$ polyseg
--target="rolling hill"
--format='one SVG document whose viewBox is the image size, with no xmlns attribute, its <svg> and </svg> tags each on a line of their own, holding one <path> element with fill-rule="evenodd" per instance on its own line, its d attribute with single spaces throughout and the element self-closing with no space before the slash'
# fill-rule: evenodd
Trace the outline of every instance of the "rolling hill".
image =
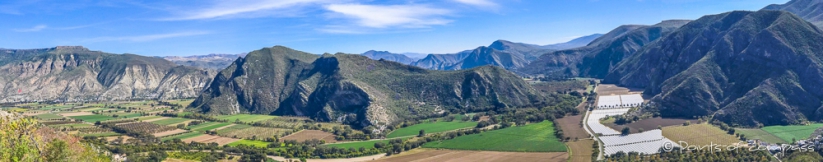
<svg viewBox="0 0 823 162">
<path fill-rule="evenodd" d="M 819 28 L 792 13 L 781 11 L 762 10 L 757 12 L 738 11 L 706 16 L 687 24 L 670 34 L 648 45 L 632 56 L 622 62 L 607 75 L 603 83 L 614 83 L 631 87 L 645 87 L 645 93 L 653 96 L 651 103 L 663 117 L 689 117 L 714 115 L 715 119 L 734 125 L 746 126 L 796 124 L 805 121 L 818 121 L 822 119 L 823 79 L 823 34 Z"/>
<path fill-rule="evenodd" d="M 442 112 L 476 111 L 510 107 L 540 106 L 552 102 L 553 98 L 539 94 L 519 77 L 504 69 L 493 66 L 483 66 L 466 70 L 446 71 L 435 71 L 384 60 L 373 60 L 361 55 L 341 54 L 325 54 L 321 56 L 298 51 L 280 46 L 253 51 L 218 74 L 214 80 L 206 89 L 190 106 L 206 113 L 219 114 L 250 113 L 307 116 L 320 121 L 338 121 L 358 127 L 370 125 L 384 125 L 409 118 L 438 116 Z"/>
<path fill-rule="evenodd" d="M 43 101 L 97 101 L 104 100 L 188 98 L 197 96 L 203 86 L 210 81 L 212 75 L 209 71 L 187 66 L 179 66 L 162 58 L 148 57 L 130 54 L 112 54 L 96 51 L 92 51 L 80 46 L 59 46 L 54 48 L 34 49 L 0 49 L 0 83 L 0 102 Z"/>
</svg>

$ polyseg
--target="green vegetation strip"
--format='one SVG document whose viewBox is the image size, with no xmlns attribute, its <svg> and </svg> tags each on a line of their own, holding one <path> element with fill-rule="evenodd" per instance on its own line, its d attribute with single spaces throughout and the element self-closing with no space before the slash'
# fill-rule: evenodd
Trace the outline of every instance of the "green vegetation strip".
<svg viewBox="0 0 823 162">
<path fill-rule="evenodd" d="M 545 120 L 544 122 L 515 127 L 508 128 L 469 135 L 457 137 L 450 140 L 429 142 L 423 145 L 423 147 L 430 148 L 438 148 L 462 150 L 476 150 L 499 151 L 534 152 L 567 152 L 566 146 L 553 135 L 554 129 L 553 123 Z"/>
<path fill-rule="evenodd" d="M 200 132 L 187 132 L 189 133 L 185 133 L 177 135 L 166 137 L 162 138 L 162 141 L 165 141 L 175 139 L 185 139 L 195 137 L 202 135 L 204 134 Z"/>
<path fill-rule="evenodd" d="M 433 133 L 449 131 L 464 128 L 469 128 L 477 126 L 477 122 L 462 122 L 457 120 L 450 122 L 430 122 L 417 124 L 410 126 L 398 129 L 390 133 L 386 138 L 389 138 L 418 135 L 420 130 L 424 130 L 426 134 L 427 133 Z"/>
<path fill-rule="evenodd" d="M 152 123 L 158 124 L 161 125 L 167 125 L 179 123 L 189 120 L 191 119 L 181 118 L 168 118 L 170 119 L 166 119 L 154 121 Z"/>
<path fill-rule="evenodd" d="M 87 115 L 83 116 L 73 116 L 69 118 L 71 118 L 83 120 L 83 121 L 93 123 L 99 121 L 103 121 L 107 120 L 114 119 L 114 118 L 110 116 L 100 115 Z"/>
<path fill-rule="evenodd" d="M 229 121 L 230 122 L 234 122 L 238 120 L 244 122 L 250 122 L 261 121 L 271 119 L 276 117 L 277 116 L 263 115 L 262 115 L 242 114 L 237 114 L 233 115 L 229 115 L 221 116 L 216 117 L 220 119 L 225 119 Z"/>
<path fill-rule="evenodd" d="M 387 140 L 376 140 L 364 141 L 354 142 L 340 143 L 330 144 L 324 145 L 329 147 L 346 148 L 350 148 L 359 149 L 360 147 L 369 148 L 374 148 L 374 144 L 378 142 L 387 143 L 388 143 L 390 139 L 385 139 Z M 405 138 L 401 138 L 405 140 L 411 137 L 407 137 Z"/>
<path fill-rule="evenodd" d="M 58 119 L 62 119 L 64 117 L 56 114 L 47 113 L 45 114 L 41 114 L 34 116 L 42 120 Z"/>
<path fill-rule="evenodd" d="M 206 131 L 222 127 L 229 125 L 231 124 L 229 123 L 202 123 L 204 124 L 200 124 L 194 127 L 192 127 L 189 129 L 196 131 Z"/>
<path fill-rule="evenodd" d="M 258 147 L 267 147 L 269 143 L 270 142 L 258 141 L 252 140 L 248 140 L 242 139 L 228 144 L 228 146 L 237 146 L 242 144 L 243 145 L 253 146 Z"/>
<path fill-rule="evenodd" d="M 780 138 L 760 129 L 736 129 L 734 130 L 738 133 L 743 134 L 746 139 L 758 139 L 766 142 L 773 143 L 788 143 L 788 142 L 781 139 Z"/>
<path fill-rule="evenodd" d="M 101 137 L 116 136 L 121 134 L 114 132 L 104 132 L 106 133 L 102 133 L 86 134 L 82 134 L 82 136 L 87 137 Z"/>
<path fill-rule="evenodd" d="M 802 125 L 780 126 L 769 126 L 761 128 L 763 130 L 776 136 L 785 141 L 790 142 L 794 139 L 797 140 L 807 139 L 817 128 L 823 127 L 823 124 L 817 123 L 818 124 Z"/>
</svg>

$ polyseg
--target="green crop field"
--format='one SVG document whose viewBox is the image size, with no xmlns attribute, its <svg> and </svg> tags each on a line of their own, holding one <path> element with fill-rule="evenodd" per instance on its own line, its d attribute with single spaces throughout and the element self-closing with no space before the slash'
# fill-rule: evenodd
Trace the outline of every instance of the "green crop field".
<svg viewBox="0 0 823 162">
<path fill-rule="evenodd" d="M 205 131 L 214 129 L 229 125 L 231 124 L 229 123 L 220 123 L 214 122 L 216 123 L 204 123 L 190 127 L 190 130 L 197 131 Z"/>
<path fill-rule="evenodd" d="M 42 120 L 58 119 L 62 119 L 64 117 L 56 114 L 46 113 L 47 114 L 42 114 L 36 115 L 34 116 Z"/>
<path fill-rule="evenodd" d="M 398 129 L 393 131 L 387 135 L 387 138 L 401 137 L 406 136 L 413 136 L 418 135 L 420 130 L 425 130 L 425 133 L 433 133 L 442 132 L 464 128 L 469 128 L 477 126 L 477 122 L 463 122 L 457 119 L 453 120 L 455 121 L 449 122 L 429 122 L 417 124 L 410 126 Z"/>
<path fill-rule="evenodd" d="M 90 122 L 93 123 L 99 121 L 103 121 L 107 120 L 114 119 L 114 118 L 110 116 L 100 115 L 86 115 L 82 116 L 73 116 L 69 118 L 79 119 L 82 120 L 86 122 Z"/>
<path fill-rule="evenodd" d="M 743 134 L 746 139 L 758 139 L 766 142 L 773 143 L 788 143 L 788 142 L 781 139 L 780 138 L 760 129 L 735 129 L 737 134 L 738 133 Z"/>
<path fill-rule="evenodd" d="M 234 122 L 237 120 L 239 120 L 243 122 L 250 122 L 261 121 L 271 119 L 276 117 L 277 116 L 263 115 L 241 114 L 236 114 L 234 115 L 226 115 L 218 116 L 217 118 L 221 119 L 225 119 L 229 121 L 230 122 Z"/>
<path fill-rule="evenodd" d="M 189 120 L 191 119 L 181 118 L 168 118 L 170 119 L 165 119 L 154 121 L 151 122 L 157 124 L 162 125 L 169 125 L 174 124 L 181 123 L 185 121 Z"/>
<path fill-rule="evenodd" d="M 103 137 L 116 136 L 121 134 L 114 132 L 105 132 L 103 133 L 86 134 L 82 134 L 82 136 L 87 137 Z"/>
<path fill-rule="evenodd" d="M 259 147 L 267 147 L 269 143 L 270 142 L 258 141 L 252 140 L 248 140 L 242 139 L 228 144 L 228 146 L 235 146 L 243 144 L 244 145 Z"/>
<path fill-rule="evenodd" d="M 823 124 L 817 123 L 819 124 L 801 125 L 779 126 L 769 126 L 761 128 L 762 130 L 772 134 L 785 141 L 790 142 L 794 139 L 799 140 L 803 139 L 807 139 L 817 128 L 823 127 Z"/>
<path fill-rule="evenodd" d="M 359 149 L 360 147 L 369 148 L 374 148 L 374 144 L 378 142 L 387 143 L 388 143 L 389 139 L 385 139 L 387 140 L 376 140 L 364 141 L 354 142 L 340 143 L 330 144 L 324 145 L 329 147 L 346 148 L 350 148 Z M 405 138 L 401 138 L 405 140 L 411 137 L 407 137 Z"/>
<path fill-rule="evenodd" d="M 139 113 L 123 113 L 125 114 L 120 114 L 119 117 L 122 118 L 128 118 L 139 117 L 142 115 Z"/>
<path fill-rule="evenodd" d="M 508 128 L 469 135 L 457 137 L 451 140 L 439 141 L 435 141 L 424 144 L 423 147 L 432 148 L 440 148 L 460 150 L 476 150 L 499 151 L 534 152 L 567 152 L 567 147 L 553 135 L 555 129 L 552 122 L 544 121 L 544 122 L 515 127 Z"/>
<path fill-rule="evenodd" d="M 68 128 L 78 128 L 87 127 L 91 127 L 94 125 L 83 123 L 76 123 L 72 124 L 65 124 L 55 125 L 51 125 L 48 127 L 55 128 L 59 128 L 63 127 Z"/>
<path fill-rule="evenodd" d="M 148 120 L 152 119 L 161 118 L 161 116 L 143 116 L 145 117 L 140 117 L 137 119 L 142 120 Z"/>
<path fill-rule="evenodd" d="M 177 135 L 166 137 L 162 138 L 162 141 L 165 141 L 175 139 L 185 139 L 195 137 L 202 135 L 203 135 L 203 133 L 194 131 L 196 132 L 190 132 Z"/>
</svg>

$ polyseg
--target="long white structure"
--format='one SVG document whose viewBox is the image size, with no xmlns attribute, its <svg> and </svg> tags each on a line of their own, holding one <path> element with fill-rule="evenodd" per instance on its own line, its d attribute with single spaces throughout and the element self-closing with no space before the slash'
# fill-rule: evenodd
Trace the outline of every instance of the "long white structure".
<svg viewBox="0 0 823 162">
<path fill-rule="evenodd" d="M 631 94 L 629 95 L 621 95 L 603 96 L 599 96 L 597 104 L 597 109 L 618 109 L 636 107 L 642 106 L 644 100 L 640 94 Z"/>
<path fill-rule="evenodd" d="M 612 116 L 624 114 L 628 112 L 629 111 L 628 107 L 623 109 L 615 109 L 597 110 L 593 110 L 589 115 L 588 121 L 586 121 L 588 126 L 589 126 L 595 135 L 597 134 L 606 135 L 613 135 L 620 134 L 620 132 L 610 128 L 600 123 L 600 119 L 610 116 Z"/>
</svg>

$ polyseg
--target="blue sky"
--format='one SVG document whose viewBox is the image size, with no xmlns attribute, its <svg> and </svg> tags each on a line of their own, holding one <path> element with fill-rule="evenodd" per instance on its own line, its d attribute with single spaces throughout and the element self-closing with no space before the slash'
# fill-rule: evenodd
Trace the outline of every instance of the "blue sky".
<svg viewBox="0 0 823 162">
<path fill-rule="evenodd" d="M 498 39 L 542 45 L 567 41 L 576 37 L 597 33 L 605 33 L 622 24 L 652 24 L 668 19 L 696 19 L 703 15 L 720 13 L 735 10 L 757 10 L 769 4 L 782 4 L 789 0 L 531 0 L 387 0 L 383 1 L 353 0 L 190 0 L 150 1 L 128 0 L 81 0 L 75 1 L 53 0 L 0 1 L 0 19 L 4 22 L 0 27 L 0 48 L 22 49 L 51 47 L 61 45 L 81 45 L 91 49 L 115 53 L 131 53 L 155 56 L 182 55 L 199 55 L 213 53 L 240 53 L 277 45 L 282 45 L 312 53 L 336 52 L 359 53 L 372 49 L 396 52 L 437 53 L 451 53 L 486 45 Z"/>
</svg>

